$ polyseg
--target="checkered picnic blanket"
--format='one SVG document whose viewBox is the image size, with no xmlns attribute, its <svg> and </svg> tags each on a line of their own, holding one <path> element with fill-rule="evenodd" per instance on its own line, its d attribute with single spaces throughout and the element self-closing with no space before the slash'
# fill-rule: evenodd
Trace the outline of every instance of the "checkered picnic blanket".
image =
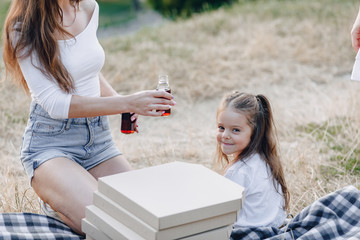
<svg viewBox="0 0 360 240">
<path fill-rule="evenodd" d="M 54 218 L 44 215 L 37 214 L 31 213 L 0 213 L 0 240 L 67 240 L 74 240 L 85 239 L 79 235 L 74 232 L 66 225 L 60 221 Z"/>
<path fill-rule="evenodd" d="M 254 227 L 248 228 L 244 227 L 233 229 L 230 239 L 233 240 L 256 240 L 260 239 L 273 240 L 290 240 L 294 239 L 309 240 L 319 240 L 323 239 L 330 240 L 336 239 L 337 240 L 349 239 L 353 240 L 360 239 L 360 191 L 353 186 L 349 186 L 325 196 L 319 199 L 304 209 L 290 221 L 288 225 L 280 229 L 272 227 Z"/>
<path fill-rule="evenodd" d="M 307 240 L 319 240 L 323 239 L 330 240 L 350 239 L 353 240 L 360 239 L 360 191 L 353 186 L 349 186 L 330 194 L 316 201 L 304 209 L 294 218 L 290 222 L 287 226 L 280 229 L 272 227 L 267 227 L 237 228 L 232 231 L 230 239 L 233 240 L 281 240 L 281 239 L 288 240 L 296 239 Z M 51 217 L 32 213 L 0 213 L 0 240 L 79 240 L 84 238 L 78 235 L 63 223 Z"/>
</svg>

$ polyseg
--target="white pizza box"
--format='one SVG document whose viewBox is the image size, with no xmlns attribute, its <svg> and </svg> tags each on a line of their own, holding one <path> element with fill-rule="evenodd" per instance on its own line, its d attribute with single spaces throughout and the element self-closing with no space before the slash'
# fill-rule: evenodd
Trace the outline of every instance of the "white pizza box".
<svg viewBox="0 0 360 240">
<path fill-rule="evenodd" d="M 105 233 L 110 239 L 117 240 L 146 240 L 133 231 L 122 224 L 118 221 L 113 218 L 100 209 L 93 205 L 86 206 L 85 219 L 98 228 L 101 232 Z M 84 234 L 87 234 L 86 230 Z M 98 240 L 103 240 L 101 239 L 95 239 Z"/>
<path fill-rule="evenodd" d="M 183 238 L 180 239 L 182 240 L 229 240 L 230 236 L 229 228 L 227 227 L 222 227 L 220 228 L 211 230 L 198 234 L 197 234 Z"/>
<path fill-rule="evenodd" d="M 237 213 L 236 211 L 213 217 L 197 221 L 168 228 L 160 230 L 157 230 L 150 226 L 134 215 L 126 210 L 104 195 L 95 191 L 93 201 L 95 206 L 102 210 L 118 221 L 144 238 L 151 240 L 162 240 L 175 239 L 195 234 L 209 230 L 225 226 L 232 225 L 236 221 L 237 217 Z"/>
<path fill-rule="evenodd" d="M 143 238 L 133 231 L 120 223 L 100 209 L 93 205 L 91 205 L 86 207 L 86 217 L 83 222 L 85 225 L 89 222 L 88 226 L 92 226 L 91 229 L 95 226 L 96 231 L 89 229 L 93 235 L 92 237 L 87 231 L 87 229 L 84 229 L 86 234 L 89 235 L 88 239 L 101 240 L 107 239 L 109 238 L 113 240 L 146 240 L 149 238 Z M 213 229 L 211 230 L 177 239 L 188 240 L 228 240 L 229 236 L 228 227 L 225 227 Z M 167 240 L 173 240 L 176 238 L 167 238 Z M 105 236 L 108 238 L 103 238 Z"/>
<path fill-rule="evenodd" d="M 210 218 L 228 213 L 240 211 L 242 204 L 242 200 L 244 192 L 244 188 L 221 175 L 201 165 L 182 162 L 173 162 L 165 164 L 141 169 L 99 178 L 97 190 L 146 223 L 157 230 L 165 229 L 184 224 Z"/>
<path fill-rule="evenodd" d="M 109 237 L 99 229 L 93 224 L 89 222 L 85 217 L 83 220 L 82 218 L 82 230 L 85 234 L 86 232 L 86 240 L 111 240 L 111 238 Z"/>
</svg>

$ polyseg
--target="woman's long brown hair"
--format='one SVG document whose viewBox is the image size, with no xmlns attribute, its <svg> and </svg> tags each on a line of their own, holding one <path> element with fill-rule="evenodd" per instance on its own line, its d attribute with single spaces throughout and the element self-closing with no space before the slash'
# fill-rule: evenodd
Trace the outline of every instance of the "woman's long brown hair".
<svg viewBox="0 0 360 240">
<path fill-rule="evenodd" d="M 290 196 L 285 179 L 283 170 L 277 148 L 276 130 L 273 119 L 270 103 L 264 95 L 254 95 L 245 93 L 235 92 L 234 93 L 227 95 L 222 101 L 218 109 L 217 116 L 226 108 L 230 108 L 237 112 L 243 113 L 246 117 L 252 129 L 252 134 L 249 145 L 240 153 L 240 155 L 235 157 L 234 161 L 242 160 L 255 153 L 260 154 L 262 158 L 270 168 L 272 174 L 274 186 L 278 191 L 276 182 L 280 183 L 285 202 L 284 209 L 288 211 L 289 209 Z M 218 143 L 216 154 L 216 162 L 225 169 L 231 162 L 226 155 L 222 151 Z"/>
<path fill-rule="evenodd" d="M 72 36 L 62 27 L 63 17 L 63 12 L 59 5 L 58 0 L 13 0 L 8 12 L 7 17 L 5 21 L 3 33 L 3 58 L 5 66 L 5 76 L 10 76 L 13 81 L 17 83 L 25 89 L 25 91 L 29 92 L 27 84 L 21 71 L 17 59 L 32 56 L 31 54 L 35 52 L 41 67 L 37 67 L 48 79 L 56 82 L 62 90 L 68 93 L 75 89 L 72 77 L 61 62 L 59 48 L 56 36 Z M 78 7 L 80 0 L 70 0 L 74 7 Z"/>
</svg>

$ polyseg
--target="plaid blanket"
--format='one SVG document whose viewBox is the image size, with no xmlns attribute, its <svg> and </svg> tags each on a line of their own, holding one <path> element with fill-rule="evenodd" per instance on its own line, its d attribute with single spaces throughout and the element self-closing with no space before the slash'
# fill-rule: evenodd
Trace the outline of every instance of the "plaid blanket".
<svg viewBox="0 0 360 240">
<path fill-rule="evenodd" d="M 31 213 L 0 213 L 0 239 L 3 240 L 70 240 L 74 240 L 85 239 L 79 235 L 74 232 L 66 225 L 60 221 L 54 218 L 43 215 Z"/>
<path fill-rule="evenodd" d="M 297 239 L 306 240 L 337 239 L 335 240 L 346 239 L 353 240 L 360 239 L 360 191 L 353 186 L 349 186 L 321 198 L 301 211 L 296 217 L 292 219 L 288 225 L 280 229 L 272 227 L 267 227 L 237 228 L 232 231 L 230 240 L 261 240 L 265 239 L 270 240 L 288 240 Z M 0 216 L 0 240 L 79 240 L 84 238 L 78 235 L 63 223 L 51 217 L 32 213 L 2 213 Z"/>
<path fill-rule="evenodd" d="M 332 193 L 319 199 L 304 209 L 284 227 L 279 229 L 272 227 L 254 227 L 248 228 L 244 227 L 233 229 L 230 239 L 233 240 L 255 240 L 259 239 L 276 240 L 280 239 L 288 240 L 297 239 L 306 240 L 337 239 L 335 240 L 345 239 L 349 239 L 353 240 L 360 239 L 360 191 L 353 186 L 349 186 Z"/>
</svg>

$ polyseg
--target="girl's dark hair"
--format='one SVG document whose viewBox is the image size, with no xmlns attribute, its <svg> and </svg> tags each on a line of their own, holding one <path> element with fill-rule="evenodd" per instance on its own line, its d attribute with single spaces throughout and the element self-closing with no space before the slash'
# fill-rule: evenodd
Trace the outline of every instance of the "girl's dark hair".
<svg viewBox="0 0 360 240">
<path fill-rule="evenodd" d="M 29 92 L 28 86 L 20 69 L 17 59 L 30 56 L 33 51 L 36 53 L 40 64 L 39 70 L 49 79 L 56 81 L 60 88 L 68 93 L 75 89 L 72 77 L 61 62 L 59 48 L 56 36 L 73 36 L 65 30 L 62 25 L 63 19 L 63 12 L 59 5 L 58 0 L 13 0 L 11 5 L 4 25 L 3 36 L 3 58 L 5 66 L 6 74 L 11 76 L 13 80 L 24 88 L 26 92 Z M 75 9 L 81 0 L 70 0 Z"/>
<path fill-rule="evenodd" d="M 260 154 L 262 158 L 270 168 L 272 174 L 274 186 L 278 190 L 276 182 L 280 183 L 285 202 L 284 209 L 289 210 L 290 195 L 286 183 L 283 170 L 277 148 L 276 130 L 273 119 L 272 112 L 269 100 L 263 95 L 254 95 L 245 93 L 235 92 L 224 97 L 217 111 L 217 117 L 225 108 L 230 108 L 237 112 L 244 114 L 247 119 L 249 124 L 252 128 L 252 133 L 250 141 L 247 147 L 237 156 L 233 159 L 236 161 L 244 159 L 255 153 Z M 230 162 L 227 155 L 223 153 L 219 144 L 218 143 L 216 155 L 217 164 L 220 164 L 224 169 Z"/>
</svg>

